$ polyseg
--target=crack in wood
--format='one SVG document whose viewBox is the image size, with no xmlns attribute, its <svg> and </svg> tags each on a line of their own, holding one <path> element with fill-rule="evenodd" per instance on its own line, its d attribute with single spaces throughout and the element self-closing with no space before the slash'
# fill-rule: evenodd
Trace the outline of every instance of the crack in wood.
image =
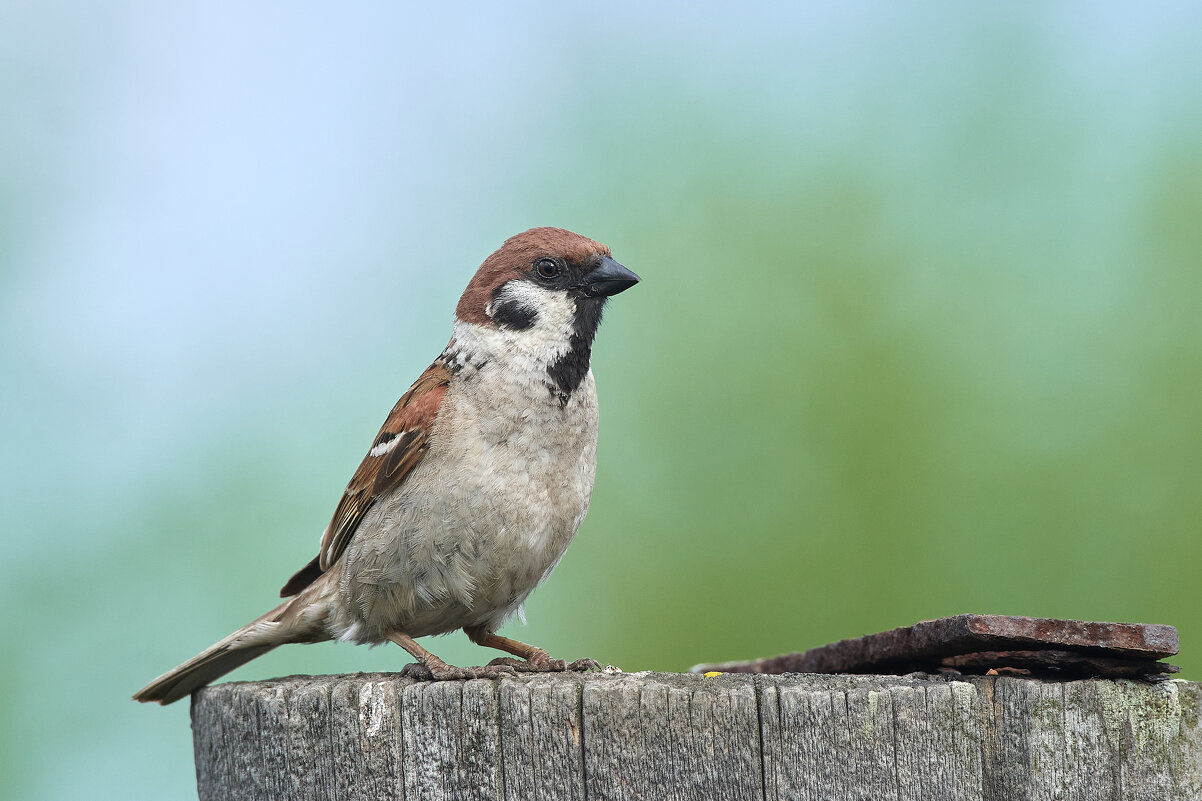
<svg viewBox="0 0 1202 801">
<path fill-rule="evenodd" d="M 292 678 L 269 682 L 219 684 L 199 692 L 192 708 L 199 797 L 209 799 L 468 799 L 735 799 L 876 798 L 999 801 L 1016 798 L 1162 799 L 1202 797 L 1202 684 L 1174 680 L 1156 684 L 1108 680 L 1052 682 L 1012 677 L 769 675 L 690 675 L 645 673 L 536 676 L 422 684 L 390 674 Z"/>
</svg>

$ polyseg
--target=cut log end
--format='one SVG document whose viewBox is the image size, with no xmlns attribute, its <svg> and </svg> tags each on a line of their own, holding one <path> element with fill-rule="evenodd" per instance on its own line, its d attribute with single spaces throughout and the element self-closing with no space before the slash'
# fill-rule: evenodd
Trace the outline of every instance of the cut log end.
<svg viewBox="0 0 1202 801">
<path fill-rule="evenodd" d="M 1010 677 L 786 675 L 717 675 L 643 674 L 538 675 L 492 680 L 422 683 L 386 674 L 286 678 L 267 682 L 222 684 L 197 693 L 192 712 L 200 799 L 512 799 L 703 798 L 748 799 L 903 797 L 934 799 L 1003 799 L 1071 796 L 1097 799 L 1202 797 L 1202 684 L 1173 680 L 1157 684 L 1107 680 L 1056 682 Z"/>
</svg>

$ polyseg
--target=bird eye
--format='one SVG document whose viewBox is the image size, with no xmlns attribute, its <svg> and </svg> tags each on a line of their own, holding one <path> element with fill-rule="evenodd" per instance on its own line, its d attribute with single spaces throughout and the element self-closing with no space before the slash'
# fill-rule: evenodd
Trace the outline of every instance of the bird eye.
<svg viewBox="0 0 1202 801">
<path fill-rule="evenodd" d="M 535 264 L 535 269 L 540 277 L 547 279 L 552 279 L 560 275 L 562 271 L 561 265 L 553 259 L 547 258 L 541 258 Z"/>
</svg>

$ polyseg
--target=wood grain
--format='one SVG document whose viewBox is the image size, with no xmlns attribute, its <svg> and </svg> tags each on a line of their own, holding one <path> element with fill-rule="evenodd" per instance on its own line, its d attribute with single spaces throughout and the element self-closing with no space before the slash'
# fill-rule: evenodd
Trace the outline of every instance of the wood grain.
<svg viewBox="0 0 1202 801">
<path fill-rule="evenodd" d="M 1056 682 L 1010 677 L 976 677 L 723 674 L 719 676 L 643 673 L 639 674 L 540 675 L 490 681 L 419 683 L 390 674 L 289 678 L 266 682 L 217 684 L 195 695 L 192 711 L 199 797 L 207 799 L 590 799 L 979 799 L 983 801 L 1026 799 L 1202 799 L 1202 684 L 1175 680 L 1154 685 L 1108 680 Z"/>
</svg>

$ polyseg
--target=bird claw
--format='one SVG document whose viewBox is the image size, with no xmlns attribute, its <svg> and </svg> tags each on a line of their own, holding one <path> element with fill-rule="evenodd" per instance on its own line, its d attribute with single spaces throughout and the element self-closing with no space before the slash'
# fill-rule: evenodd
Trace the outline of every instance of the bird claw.
<svg viewBox="0 0 1202 801">
<path fill-rule="evenodd" d="M 459 667 L 440 662 L 435 664 L 409 663 L 401 670 L 401 676 L 419 681 L 449 681 L 482 678 L 497 678 L 516 675 L 516 670 L 510 665 L 492 665 L 464 667 Z"/>
<path fill-rule="evenodd" d="M 490 667 L 495 666 L 505 666 L 516 672 L 530 672 L 532 669 L 529 663 L 525 660 L 519 659 L 512 657 L 497 657 L 486 664 Z"/>
<path fill-rule="evenodd" d="M 465 674 L 462 678 L 489 678 L 493 679 L 516 676 L 516 671 L 510 667 L 506 666 L 495 666 L 485 665 L 456 669 Z"/>
<path fill-rule="evenodd" d="M 413 662 L 405 665 L 400 672 L 400 677 L 413 679 L 419 681 L 434 681 L 434 675 L 430 668 L 419 662 Z"/>
<path fill-rule="evenodd" d="M 553 659 L 544 652 L 540 654 L 535 654 L 529 661 L 512 657 L 498 657 L 489 662 L 488 666 L 507 666 L 515 671 L 524 673 L 545 672 L 583 672 L 600 669 L 600 665 L 596 660 L 589 658 L 578 659 L 570 663 L 563 659 Z"/>
</svg>

